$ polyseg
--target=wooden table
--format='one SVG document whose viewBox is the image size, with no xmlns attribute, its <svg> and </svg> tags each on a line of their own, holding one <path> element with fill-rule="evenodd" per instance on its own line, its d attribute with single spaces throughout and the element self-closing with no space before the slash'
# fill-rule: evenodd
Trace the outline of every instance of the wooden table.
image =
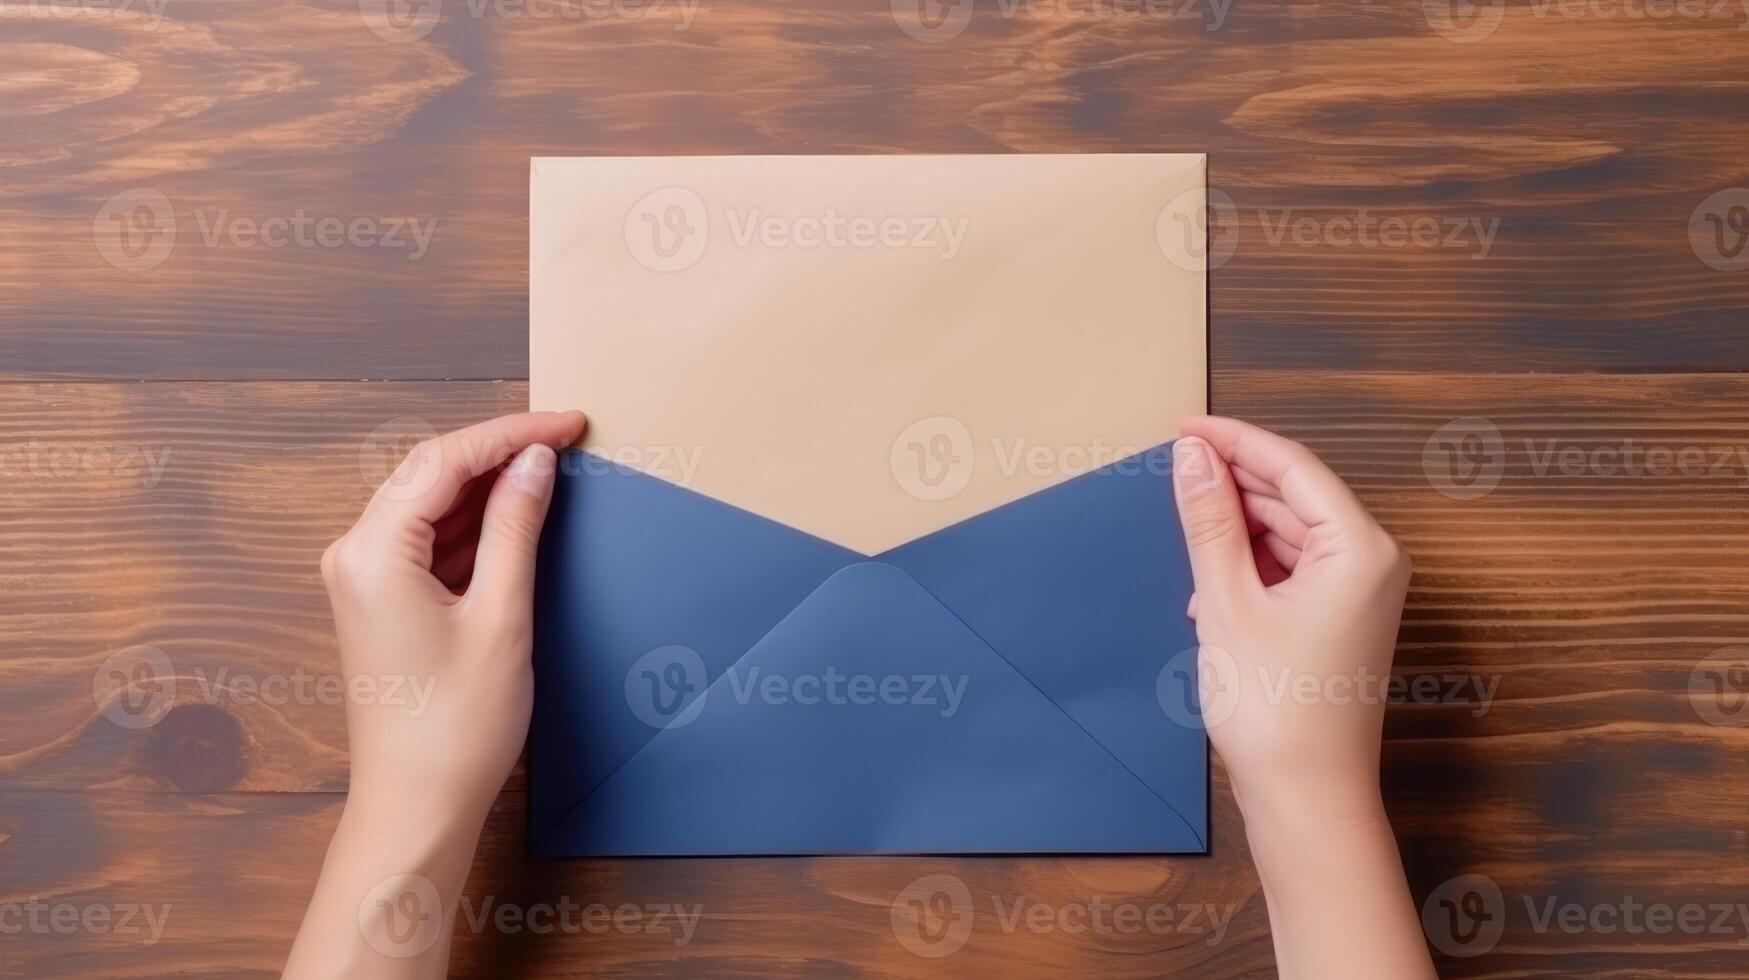
<svg viewBox="0 0 1749 980">
<path fill-rule="evenodd" d="M 0 22 L 0 843 L 0 930 L 0 974 L 245 976 L 278 972 L 340 808 L 347 770 L 341 708 L 314 682 L 338 667 L 316 557 L 352 520 L 403 434 L 510 412 L 525 403 L 526 173 L 531 154 L 1207 151 L 1220 207 L 1212 283 L 1214 407 L 1304 439 L 1350 481 L 1417 562 L 1396 662 L 1415 695 L 1388 713 L 1384 781 L 1415 893 L 1432 911 L 1450 975 L 1721 976 L 1749 972 L 1749 791 L 1738 787 L 1749 744 L 1739 719 L 1748 633 L 1749 257 L 1749 41 L 1743 8 L 1698 4 L 1234 3 L 1012 4 L 916 11 L 876 0 L 572 6 L 569 12 L 456 0 L 387 20 L 378 2 L 93 1 L 81 8 L 9 3 Z M 530 862 L 520 774 L 501 797 L 468 888 L 470 908 L 703 906 L 689 941 L 644 928 L 460 929 L 457 974 L 1270 975 L 1269 925 L 1223 773 L 1216 764 L 1212 855 L 1155 859 L 888 859 Z M 970 942 L 949 957 L 921 959 L 898 940 L 889 907 L 907 884 L 936 872 L 962 880 L 976 905 Z M 1078 931 L 1001 924 L 1015 904 L 1049 909 L 1214 907 L 1232 920 Z M 353 244 L 261 245 L 249 225 L 302 218 L 365 219 Z M 171 665 L 143 705 L 96 698 L 144 644 Z M 1666 928 L 1608 927 L 1623 905 L 1703 908 Z M 154 943 L 144 915 L 168 912 Z"/>
</svg>

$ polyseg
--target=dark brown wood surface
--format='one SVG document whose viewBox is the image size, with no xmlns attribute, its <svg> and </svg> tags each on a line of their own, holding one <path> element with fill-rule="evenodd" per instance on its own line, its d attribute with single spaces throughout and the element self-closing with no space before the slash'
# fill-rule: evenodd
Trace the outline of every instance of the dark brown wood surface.
<svg viewBox="0 0 1749 980">
<path fill-rule="evenodd" d="M 1749 641 L 1749 252 L 1731 257 L 1749 183 L 1749 10 L 1715 3 L 1456 5 L 1428 3 L 1155 3 L 979 4 L 958 36 L 922 42 L 900 28 L 907 7 L 872 1 L 646 3 L 643 16 L 542 17 L 450 0 L 428 36 L 391 42 L 370 29 L 358 3 L 97 2 L 0 6 L 0 800 L 0 975 L 271 976 L 282 963 L 346 786 L 341 707 L 318 699 L 251 697 L 265 679 L 331 675 L 338 662 L 315 559 L 355 515 L 403 434 L 516 410 L 526 398 L 526 159 L 533 154 L 1208 151 L 1212 182 L 1234 202 L 1218 237 L 1234 251 L 1212 274 L 1214 407 L 1300 437 L 1324 455 L 1408 546 L 1417 564 L 1398 652 L 1399 673 L 1441 692 L 1390 708 L 1383 780 L 1417 899 L 1436 909 L 1450 878 L 1483 874 L 1501 890 L 1499 940 L 1439 960 L 1452 976 L 1729 976 L 1749 974 L 1748 729 L 1735 726 Z M 501 798 L 468 889 L 471 907 L 696 905 L 696 934 L 460 929 L 457 975 L 1270 975 L 1269 924 L 1218 763 L 1212 856 L 1168 859 L 891 859 L 530 862 L 519 775 Z M 418 220 L 429 247 L 262 247 L 206 235 L 217 221 L 309 216 Z M 910 881 L 936 872 L 964 880 L 978 913 L 963 951 L 923 960 L 899 943 L 889 909 Z M 1137 931 L 1004 930 L 992 906 L 1092 904 L 1216 908 L 1230 923 Z M 99 246 L 117 194 L 162 193 L 178 229 L 163 262 L 135 272 Z M 144 645 L 174 665 L 172 699 L 141 729 L 93 693 L 116 656 Z M 167 915 L 155 943 L 143 928 L 10 928 L 31 902 L 84 909 L 148 906 Z M 1436 223 L 1439 244 L 1353 240 L 1361 219 Z M 1625 927 L 1615 910 L 1699 908 L 1702 927 Z M 1437 435 L 1481 437 L 1482 484 L 1460 474 Z"/>
</svg>

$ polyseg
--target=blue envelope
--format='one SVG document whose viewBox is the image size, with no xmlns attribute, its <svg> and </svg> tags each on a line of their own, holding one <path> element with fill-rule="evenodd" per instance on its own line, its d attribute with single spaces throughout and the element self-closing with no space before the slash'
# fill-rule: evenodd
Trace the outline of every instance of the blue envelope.
<svg viewBox="0 0 1749 980">
<path fill-rule="evenodd" d="M 1192 587 L 1171 491 L 1169 444 L 1069 480 L 879 555 L 863 555 L 670 483 L 570 450 L 565 456 L 542 546 L 536 606 L 536 701 L 530 753 L 531 837 L 536 855 L 744 855 L 873 853 L 1204 852 L 1208 841 L 1206 736 L 1184 720 L 1196 714 L 1195 676 L 1167 665 L 1196 641 L 1183 611 Z"/>
<path fill-rule="evenodd" d="M 535 604 L 535 701 L 529 753 L 531 846 L 538 856 L 1206 852 L 1208 840 L 1207 738 L 1197 711 L 1194 626 L 1184 615 L 1192 588 L 1170 480 L 1177 417 L 1206 409 L 1206 160 L 1194 154 L 981 155 L 536 158 L 530 184 L 530 405 L 586 411 L 590 424 L 580 448 L 565 451 L 541 545 Z"/>
</svg>

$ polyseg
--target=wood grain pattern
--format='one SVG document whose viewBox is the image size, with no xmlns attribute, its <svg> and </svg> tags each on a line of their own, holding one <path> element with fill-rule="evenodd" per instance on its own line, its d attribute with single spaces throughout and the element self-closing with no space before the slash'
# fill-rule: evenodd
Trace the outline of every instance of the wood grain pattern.
<svg viewBox="0 0 1749 980">
<path fill-rule="evenodd" d="M 159 901 L 179 909 L 158 945 L 142 949 L 117 937 L 27 937 L 17 962 L 31 968 L 69 956 L 91 975 L 131 975 L 173 969 L 229 975 L 276 970 L 346 782 L 340 705 L 252 700 L 239 680 L 334 670 L 336 658 L 314 561 L 367 498 L 382 425 L 411 417 L 445 429 L 522 404 L 523 384 L 190 383 L 9 385 L 0 445 L 36 455 L 7 457 L 9 500 L 0 522 L 4 713 L 0 713 L 0 899 L 69 895 L 102 902 Z M 1552 470 L 1549 446 L 1732 447 L 1749 425 L 1749 383 L 1736 374 L 1554 377 L 1222 370 L 1214 377 L 1217 407 L 1298 436 L 1323 454 L 1410 548 L 1418 563 L 1397 656 L 1401 674 L 1438 683 L 1439 696 L 1394 707 L 1388 717 L 1385 783 L 1418 898 L 1457 874 L 1486 873 L 1515 901 L 1735 903 L 1749 882 L 1740 799 L 1723 787 L 1749 757 L 1743 729 L 1707 725 L 1689 682 L 1701 658 L 1749 638 L 1749 519 L 1739 505 L 1749 468 L 1637 477 Z M 526 859 L 519 775 L 506 793 L 469 892 L 473 902 L 704 903 L 697 939 L 677 949 L 646 934 L 532 936 L 484 927 L 459 939 L 459 974 L 639 971 L 683 974 L 911 973 L 924 965 L 896 943 L 885 909 L 920 874 L 950 872 L 967 881 L 978 903 L 978 929 L 949 972 L 1017 971 L 1248 976 L 1268 973 L 1267 926 L 1235 813 L 1217 765 L 1214 856 L 1157 860 L 532 862 Z M 1631 956 L 1636 975 L 1728 975 L 1741 934 L 1656 939 L 1538 932 L 1523 905 L 1512 906 L 1502 943 L 1483 959 L 1447 961 L 1451 975 L 1593 973 L 1612 955 Z M 1209 934 L 1073 935 L 1002 931 L 993 902 L 1089 903 L 1099 897 L 1147 904 L 1236 906 L 1232 925 L 1211 945 Z M 144 642 L 169 655 L 178 680 L 150 729 L 118 726 L 93 701 L 92 680 L 112 653 Z M 1484 496 L 1457 500 L 1437 490 L 1422 450 L 1442 424 L 1485 417 L 1501 431 L 1499 484 Z M 153 486 L 143 468 L 73 466 L 74 458 L 121 460 L 137 445 L 166 461 Z"/>
<path fill-rule="evenodd" d="M 99 11 L 73 18 L 15 2 L 0 23 L 0 46 L 15 63 L 0 139 L 0 376 L 19 378 L 513 378 L 526 376 L 526 171 L 530 155 L 674 153 L 1208 151 L 1212 181 L 1235 201 L 1238 250 L 1214 279 L 1215 353 L 1224 363 L 1418 370 L 1458 358 L 1470 370 L 1713 370 L 1749 366 L 1746 279 L 1705 266 L 1688 244 L 1690 214 L 1710 193 L 1742 183 L 1749 62 L 1741 10 L 1709 5 L 1706 16 L 1658 20 L 1558 15 L 1547 5 L 1513 4 L 1484 41 L 1457 44 L 1433 31 L 1421 5 L 1172 3 L 1176 16 L 1094 16 L 1094 0 L 976 5 L 964 33 L 935 44 L 907 37 L 886 1 L 826 0 L 776 9 L 747 1 L 647 7 L 639 18 L 478 15 L 454 7 L 425 37 L 398 43 L 376 36 L 350 0 L 302 1 L 264 9 L 216 0 L 179 0 L 160 21 Z M 208 237 L 213 227 L 294 216 L 420 221 L 432 234 L 426 247 L 267 247 Z M 175 247 L 158 268 L 126 273 L 98 255 L 93 229 L 113 195 L 143 186 L 164 194 L 176 226 Z M 1354 219 L 1369 216 L 1497 224 L 1489 245 L 1373 247 L 1280 235 L 1283 221 Z"/>
<path fill-rule="evenodd" d="M 262 681 L 332 676 L 337 656 L 315 562 L 410 435 L 519 408 L 526 389 L 526 159 L 537 154 L 1208 151 L 1213 185 L 1227 196 L 1212 276 L 1214 407 L 1299 437 L 1323 454 L 1410 549 L 1417 565 L 1396 659 L 1403 678 L 1433 686 L 1387 713 L 1384 784 L 1418 902 L 1458 875 L 1484 874 L 1502 889 L 1502 938 L 1480 957 L 1440 956 L 1446 976 L 1742 976 L 1749 920 L 1696 931 L 1568 929 L 1538 921 L 1546 908 L 1662 904 L 1734 911 L 1749 891 L 1749 833 L 1736 777 L 1749 757 L 1749 728 L 1731 725 L 1749 681 L 1702 665 L 1749 643 L 1748 271 L 1717 268 L 1689 235 L 1709 194 L 1749 184 L 1749 13 L 1715 2 L 1638 18 L 1623 4 L 1482 3 L 1442 22 L 1442 4 L 1172 2 L 1141 18 L 1086 3 L 977 3 L 959 35 L 914 39 L 880 0 L 812 0 L 804 4 L 665 0 L 635 16 L 532 17 L 450 0 L 428 34 L 404 38 L 354 0 L 56 5 L 0 0 L 0 903 L 170 907 L 158 942 L 113 930 L 33 931 L 0 940 L 0 975 L 273 976 L 282 962 L 347 781 L 341 707 L 318 697 L 260 697 Z M 1271 975 L 1268 923 L 1218 761 L 1212 856 L 1168 859 L 528 861 L 520 774 L 501 797 L 468 889 L 472 909 L 559 903 L 702 906 L 692 941 L 646 932 L 458 930 L 456 975 Z M 992 903 L 1072 907 L 1095 902 L 1232 909 L 1225 931 L 1007 932 Z M 934 872 L 961 877 L 975 900 L 970 943 L 945 961 L 915 958 L 897 939 L 889 909 L 907 883 Z M 297 216 L 420 221 L 429 245 L 272 248 L 211 234 L 215 226 Z M 106 201 L 142 187 L 163 194 L 177 230 L 162 264 L 133 273 L 104 258 Z M 164 699 L 131 706 L 110 698 L 111 658 L 150 647 L 170 663 Z M 1361 220 L 1435 223 L 1440 243 L 1355 242 Z"/>
<path fill-rule="evenodd" d="M 952 871 L 968 884 L 982 920 L 966 947 L 942 965 L 953 975 L 978 976 L 997 970 L 1063 974 L 1088 970 L 1139 979 L 1178 969 L 1216 977 L 1266 974 L 1270 957 L 1264 909 L 1241 850 L 1197 861 L 1069 859 L 954 861 L 945 858 L 531 862 L 526 857 L 523 796 L 507 791 L 488 824 L 456 928 L 453 976 L 577 976 L 607 974 L 690 976 L 913 976 L 929 966 L 895 942 L 889 910 L 895 896 L 920 875 Z M 42 900 L 151 905 L 165 925 L 154 943 L 146 932 L 80 937 L 26 935 L 10 942 L 0 964 L 28 976 L 64 973 L 96 977 L 277 975 L 340 810 L 339 795 L 0 792 L 9 847 L 25 851 L 13 874 Z M 992 905 L 1091 903 L 1096 896 L 1110 905 L 1213 907 L 1223 923 L 1218 929 L 1190 919 L 1180 934 L 1009 935 L 1003 931 Z M 624 931 L 578 912 L 570 919 L 499 920 L 500 909 L 558 908 L 563 902 L 614 909 L 682 906 L 697 919 L 685 937 L 676 925 L 644 923 Z M 52 865 L 32 854 L 64 855 Z"/>
</svg>

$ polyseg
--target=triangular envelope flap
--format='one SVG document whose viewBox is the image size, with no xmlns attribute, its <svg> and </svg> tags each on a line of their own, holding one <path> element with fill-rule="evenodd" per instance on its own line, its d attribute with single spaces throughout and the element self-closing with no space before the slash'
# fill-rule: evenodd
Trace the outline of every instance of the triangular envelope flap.
<svg viewBox="0 0 1749 980">
<path fill-rule="evenodd" d="M 1198 643 L 1184 608 L 1193 589 L 1172 491 L 1170 443 L 1110 464 L 879 556 L 913 576 L 1195 826 L 1206 841 L 1207 783 L 1206 737 L 1191 713 L 1164 709 L 1161 698 L 1195 706 L 1194 692 L 1177 690 L 1189 681 L 1177 672 L 1166 673 L 1164 692 L 1156 686 L 1169 659 Z"/>
<path fill-rule="evenodd" d="M 862 562 L 834 574 L 707 690 L 691 717 L 662 731 L 577 806 L 541 849 L 555 853 L 623 855 L 888 851 L 966 852 L 1203 850 L 1202 842 L 1177 815 L 915 581 L 891 565 Z"/>
<path fill-rule="evenodd" d="M 677 700 L 688 688 L 702 690 L 837 569 L 863 558 L 829 543 L 672 484 L 576 451 L 564 453 L 543 538 L 537 579 L 535 668 L 538 678 L 532 738 L 531 819 L 538 836 L 661 729 L 684 704 Z M 657 684 L 647 686 L 636 666 L 647 659 Z M 677 667 L 676 684 L 661 687 Z"/>
</svg>

